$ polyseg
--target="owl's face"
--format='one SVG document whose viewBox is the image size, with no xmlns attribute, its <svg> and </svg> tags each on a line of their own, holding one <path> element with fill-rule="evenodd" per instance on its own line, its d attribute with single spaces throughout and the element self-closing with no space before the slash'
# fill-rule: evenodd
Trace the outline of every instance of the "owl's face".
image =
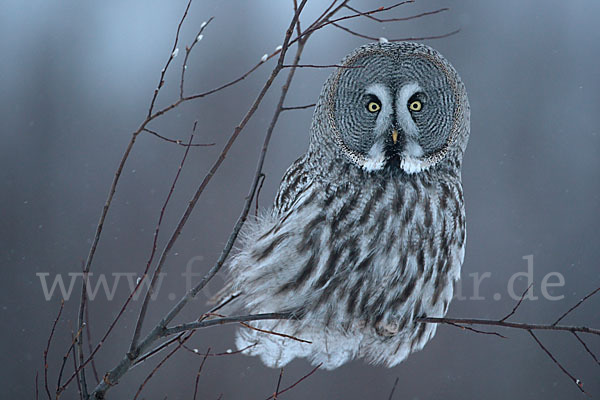
<svg viewBox="0 0 600 400">
<path fill-rule="evenodd" d="M 387 43 L 363 47 L 345 59 L 342 66 L 332 77 L 327 100 L 328 122 L 332 129 L 335 141 L 350 161 L 369 171 L 381 170 L 386 167 L 403 169 L 407 173 L 419 172 L 443 160 L 465 126 L 468 134 L 468 102 L 458 76 L 451 66 L 434 50 L 422 45 L 403 43 Z"/>
</svg>

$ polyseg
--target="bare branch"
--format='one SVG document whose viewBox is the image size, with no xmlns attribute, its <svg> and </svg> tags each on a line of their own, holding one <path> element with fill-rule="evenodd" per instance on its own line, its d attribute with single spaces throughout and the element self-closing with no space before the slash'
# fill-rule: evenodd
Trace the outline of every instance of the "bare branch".
<svg viewBox="0 0 600 400">
<path fill-rule="evenodd" d="M 244 222 L 250 207 L 250 203 L 255 192 L 257 180 L 255 180 L 251 190 L 252 195 L 248 198 L 243 212 L 218 261 L 200 283 L 186 294 L 140 343 L 135 345 L 135 352 L 130 352 L 122 359 L 120 363 L 107 374 L 102 382 L 95 389 L 93 395 L 97 398 L 103 398 L 106 391 L 113 385 L 128 371 L 136 357 L 153 343 L 160 336 L 169 322 L 177 315 L 190 299 L 194 297 L 220 269 L 231 249 L 239 231 Z M 289 45 L 294 26 L 307 0 L 302 0 L 296 12 L 286 33 L 280 53 L 278 62 L 262 89 L 241 123 L 237 126 L 220 155 L 198 188 L 164 250 L 157 265 L 162 265 L 179 235 L 203 191 L 225 158 L 229 150 L 258 107 L 267 91 L 282 68 L 285 55 Z M 171 108 L 168 107 L 155 114 L 160 115 Z"/>
<path fill-rule="evenodd" d="M 280 386 L 284 370 L 283 366 L 280 370 L 280 372 L 277 384 L 276 389 L 273 395 L 273 399 L 276 400 L 279 393 Z"/>
<path fill-rule="evenodd" d="M 73 351 L 79 337 L 82 333 L 82 329 L 80 329 L 74 337 L 72 334 L 72 339 L 71 344 L 68 349 L 63 358 L 62 364 L 59 370 L 59 372 L 57 380 L 57 391 L 56 389 L 57 396 L 60 392 L 61 382 L 64 369 L 72 351 Z"/>
<path fill-rule="evenodd" d="M 337 2 L 337 0 L 333 0 L 330 4 L 314 22 L 306 29 L 305 33 L 310 34 L 311 29 L 313 31 L 320 29 L 320 24 L 327 20 L 331 17 L 341 9 L 347 4 L 349 0 L 343 1 L 344 2 L 332 11 L 333 8 Z M 299 40 L 302 40 L 302 34 L 298 34 L 298 36 L 292 42 Z"/>
<path fill-rule="evenodd" d="M 193 140 L 193 133 L 192 133 L 180 164 L 165 201 L 161 209 L 159 218 L 155 229 L 153 243 L 151 253 L 148 259 L 144 273 L 139 281 L 130 297 L 132 297 L 136 290 L 141 286 L 142 282 L 146 277 L 155 255 L 157 247 L 157 243 L 160 229 L 166 208 L 170 200 L 190 149 L 189 145 Z M 159 263 L 154 271 L 151 281 L 142 304 L 136 325 L 130 349 L 130 352 L 135 352 L 135 347 L 140 335 L 148 304 L 154 292 L 154 289 L 159 276 L 160 276 L 162 264 Z M 197 126 L 197 121 L 195 121 L 193 127 L 193 131 L 194 133 Z"/>
<path fill-rule="evenodd" d="M 196 400 L 197 396 L 199 380 L 202 370 L 203 367 L 210 352 L 210 346 L 203 358 L 198 370 L 197 375 L 196 373 L 195 386 L 193 400 Z"/>
<path fill-rule="evenodd" d="M 396 377 L 396 378 L 393 385 L 392 389 L 388 398 L 388 400 L 392 400 L 393 398 L 394 393 L 396 388 L 399 381 L 399 377 Z"/>
<path fill-rule="evenodd" d="M 447 323 L 450 325 L 454 326 L 463 330 L 467 330 L 476 333 L 481 334 L 492 335 L 500 337 L 504 339 L 506 339 L 506 337 L 496 332 L 492 332 L 484 331 L 472 328 L 472 327 L 462 325 L 454 323 Z"/>
<path fill-rule="evenodd" d="M 297 19 L 296 27 L 296 31 L 298 36 L 302 35 L 301 34 L 301 31 L 300 18 Z M 298 5 L 297 0 L 293 0 L 293 9 L 294 13 L 297 13 L 298 11 Z"/>
<path fill-rule="evenodd" d="M 314 68 L 318 69 L 323 68 L 344 68 L 349 69 L 360 68 L 364 68 L 364 66 L 348 66 L 335 64 L 327 65 L 304 64 L 294 64 L 292 65 L 283 65 L 283 68 Z"/>
<path fill-rule="evenodd" d="M 60 394 L 66 388 L 77 373 L 86 366 L 89 362 L 93 362 L 95 355 L 99 350 L 116 325 L 118 321 L 123 314 L 142 284 L 143 279 L 146 277 L 157 247 L 157 240 L 164 213 L 174 190 L 175 186 L 188 154 L 190 146 L 186 146 L 183 158 L 179 165 L 177 172 L 166 199 L 161 209 L 160 215 L 155 230 L 152 251 L 141 279 L 137 283 L 134 289 L 130 294 L 117 315 L 99 342 L 86 360 L 80 363 L 79 367 L 75 374 L 68 379 L 62 387 L 56 391 Z M 195 131 L 197 122 L 195 120 L 193 131 Z M 191 143 L 194 134 L 192 134 L 189 141 Z"/>
<path fill-rule="evenodd" d="M 178 49 L 179 36 L 181 28 L 187 16 L 190 7 L 193 0 L 189 0 L 183 15 L 179 22 L 177 29 L 175 38 L 173 46 L 170 54 L 165 66 L 161 71 L 161 74 L 158 85 L 154 91 L 153 97 L 147 114 L 147 119 L 150 119 L 154 108 L 155 102 L 161 89 L 164 84 L 164 78 L 167 71 L 172 60 L 176 57 Z"/>
<path fill-rule="evenodd" d="M 158 346 L 146 353 L 137 358 L 135 362 L 132 366 L 132 368 L 136 367 L 137 366 L 148 359 L 157 354 L 169 346 L 173 343 L 178 341 L 180 336 L 176 336 L 162 343 Z"/>
<path fill-rule="evenodd" d="M 600 366 L 600 362 L 596 356 L 589 348 L 587 345 L 580 337 L 576 332 L 573 332 L 573 334 L 576 338 L 582 345 L 585 349 L 587 353 L 591 356 L 596 363 Z"/>
<path fill-rule="evenodd" d="M 183 140 L 175 139 L 171 139 L 161 135 L 155 131 L 151 130 L 147 128 L 143 128 L 142 131 L 144 131 L 153 135 L 165 141 L 172 143 L 177 144 L 184 147 L 204 147 L 213 146 L 216 144 L 214 143 L 209 143 L 203 144 L 204 143 L 191 144 L 193 143 L 187 144 L 182 141 Z"/>
<path fill-rule="evenodd" d="M 411 41 L 417 41 L 438 39 L 445 38 L 451 36 L 461 31 L 458 29 L 448 33 L 440 35 L 429 36 L 417 37 L 409 37 L 393 39 L 385 39 L 390 42 Z M 342 30 L 355 36 L 363 38 L 370 40 L 377 41 L 381 39 L 379 38 L 359 33 L 341 25 L 336 23 L 331 22 L 331 24 L 337 28 Z"/>
<path fill-rule="evenodd" d="M 260 193 L 262 189 L 266 176 L 263 172 L 259 176 L 260 183 L 259 184 L 256 195 L 255 210 L 255 217 L 259 216 L 258 215 L 259 205 L 259 201 Z"/>
<path fill-rule="evenodd" d="M 255 327 L 243 322 L 240 322 L 241 325 L 247 328 L 260 332 L 267 334 L 278 336 L 279 336 L 300 342 L 310 344 L 312 344 L 312 342 L 307 340 L 301 339 L 294 336 L 285 334 L 278 332 L 275 331 L 262 329 Z"/>
<path fill-rule="evenodd" d="M 216 161 L 199 186 L 170 238 L 161 255 L 155 271 L 160 271 L 173 246 L 181 233 L 199 198 L 224 160 L 235 141 L 257 109 L 267 91 L 282 68 L 284 59 L 295 22 L 304 6 L 307 0 L 303 0 L 298 9 L 298 13 L 294 17 L 290 26 L 287 31 L 277 64 L 258 96 L 240 124 L 236 128 Z M 244 210 L 217 263 L 201 281 L 198 285 L 187 293 L 160 322 L 157 328 L 166 326 L 181 310 L 190 299 L 194 297 L 204 286 L 220 269 L 229 253 L 247 216 L 250 204 L 247 200 Z M 255 192 L 257 181 L 255 178 L 249 198 L 250 202 Z M 136 348 L 139 335 L 135 335 L 131 346 L 132 350 Z M 138 326 L 143 326 L 144 314 L 138 320 Z M 136 351 L 130 351 L 132 356 L 137 356 Z"/>
<path fill-rule="evenodd" d="M 75 366 L 74 372 L 79 373 L 79 378 L 78 385 L 80 392 L 80 396 L 86 400 L 88 397 L 88 391 L 85 372 L 85 368 L 78 368 L 77 363 L 77 354 L 79 357 L 79 365 L 84 365 L 83 340 L 79 338 L 79 333 L 81 333 L 84 325 L 84 316 L 86 307 L 87 297 L 88 271 L 85 270 L 85 264 L 83 267 L 83 276 L 82 289 L 78 319 L 78 334 L 75 338 L 77 346 L 77 351 L 73 353 Z"/>
<path fill-rule="evenodd" d="M 60 307 L 57 316 L 54 321 L 48 338 L 46 347 L 43 353 L 44 369 L 44 377 L 45 389 L 49 400 L 51 400 L 52 397 L 49 390 L 48 381 L 48 361 L 47 357 L 57 324 L 64 308 L 64 300 L 61 300 Z"/>
<path fill-rule="evenodd" d="M 344 7 L 356 13 L 375 21 L 379 23 L 396 22 L 406 21 L 420 18 L 444 12 L 449 10 L 449 8 L 444 8 L 438 9 L 433 11 L 425 12 L 415 15 L 407 17 L 393 18 L 380 19 L 366 13 L 364 13 L 348 5 Z"/>
<path fill-rule="evenodd" d="M 183 64 L 182 63 L 182 68 L 180 82 L 180 99 L 184 99 L 184 86 L 185 74 L 187 67 L 188 58 L 194 47 L 201 39 L 203 33 L 205 29 L 215 17 L 210 17 L 207 21 L 202 23 L 200 29 L 194 38 L 193 43 L 185 48 L 186 52 Z"/>
<path fill-rule="evenodd" d="M 600 291 L 600 287 L 598 287 L 583 298 L 576 304 L 559 317 L 552 325 L 556 325 L 569 314 L 577 308 L 583 303 L 594 295 Z"/>
<path fill-rule="evenodd" d="M 146 118 L 137 130 L 133 133 L 129 142 L 116 170 L 109 192 L 96 227 L 96 231 L 86 260 L 83 268 L 84 276 L 82 287 L 80 304 L 78 316 L 78 327 L 83 326 L 84 313 L 85 307 L 87 286 L 86 277 L 90 270 L 107 215 L 125 164 L 128 159 L 134 144 L 138 135 L 153 118 L 151 117 L 156 99 L 160 90 L 164 83 L 164 77 L 169 66 L 175 55 L 179 38 L 181 27 L 187 16 L 190 7 L 193 0 L 189 0 L 183 15 L 179 22 L 174 42 L 172 51 L 167 61 L 165 66 L 162 70 L 158 85 L 154 92 Z M 80 344 L 78 350 L 80 357 L 80 367 L 76 369 L 75 374 L 80 373 L 80 380 L 85 379 L 83 370 L 88 361 L 92 359 L 95 352 L 89 357 L 87 361 L 83 362 L 83 350 Z M 117 321 L 121 314 L 120 313 L 115 322 Z M 99 345 L 96 350 L 99 349 Z"/>
<path fill-rule="evenodd" d="M 219 353 L 210 353 L 206 355 L 209 357 L 217 357 L 234 355 L 243 353 L 245 351 L 256 346 L 258 344 L 253 344 L 251 345 L 246 346 L 243 348 L 235 351 L 229 350 Z M 198 349 L 193 349 L 188 346 L 184 345 L 182 347 L 187 351 L 198 356 L 202 356 L 203 358 L 203 355 L 199 353 Z"/>
<path fill-rule="evenodd" d="M 522 294 L 516 305 L 514 307 L 511 312 L 504 317 L 500 320 L 501 322 L 506 320 L 515 314 L 515 313 L 521 304 L 525 296 L 531 288 L 533 285 L 533 281 L 525 290 Z"/>
<path fill-rule="evenodd" d="M 305 109 L 311 108 L 317 105 L 314 103 L 311 104 L 301 106 L 283 107 L 282 107 L 281 111 L 302 110 L 303 109 Z"/>
<path fill-rule="evenodd" d="M 286 388 L 280 391 L 278 394 L 282 394 L 290 390 L 309 377 L 317 371 L 322 365 L 322 363 L 320 363 L 307 374 L 302 377 L 294 383 Z M 274 398 L 272 394 L 271 396 L 266 399 L 266 400 L 270 400 Z"/>
<path fill-rule="evenodd" d="M 533 338 L 539 346 L 551 359 L 562 371 L 565 374 L 576 384 L 580 391 L 587 394 L 583 388 L 583 383 L 578 379 L 577 379 L 570 374 L 558 361 L 546 347 L 542 343 L 532 331 L 528 330 L 529 333 Z"/>
<path fill-rule="evenodd" d="M 414 3 L 414 0 L 408 0 L 400 2 L 388 7 L 380 7 L 363 13 L 359 13 L 342 17 L 335 19 L 330 18 L 338 11 L 346 6 L 349 0 L 345 0 L 335 9 L 325 16 L 323 15 L 312 25 L 304 31 L 303 35 L 307 35 L 312 33 L 317 30 L 321 29 L 326 26 L 330 24 L 342 21 L 356 18 L 367 15 L 375 14 L 383 12 L 388 11 L 397 7 L 410 3 Z M 302 36 L 299 37 L 294 40 L 298 40 L 302 38 Z M 335 4 L 335 0 L 332 5 Z"/>
<path fill-rule="evenodd" d="M 182 102 L 197 99 L 202 98 L 223 90 L 236 84 L 240 82 L 246 78 L 254 72 L 261 66 L 266 62 L 261 60 L 255 65 L 246 72 L 239 77 L 218 87 L 205 92 L 187 96 L 182 98 L 171 106 L 167 107 L 154 115 L 155 117 L 163 114 L 178 105 Z M 267 60 L 269 60 L 275 56 L 281 53 L 281 49 L 279 49 L 267 56 Z"/>
<path fill-rule="evenodd" d="M 93 351 L 92 344 L 92 339 L 90 326 L 89 319 L 89 306 L 85 308 L 85 319 L 84 323 L 87 335 L 88 352 L 91 354 Z M 97 385 L 100 381 L 94 358 L 91 362 L 93 374 Z"/>
<path fill-rule="evenodd" d="M 85 383 L 85 380 L 81 381 L 78 380 L 77 383 L 78 392 L 80 399 L 81 400 L 87 400 L 88 397 L 87 390 L 81 385 Z M 73 363 L 74 371 L 77 371 L 78 369 L 77 361 L 77 357 L 75 352 L 73 352 Z M 74 337 L 72 329 L 71 331 L 72 340 L 74 343 L 77 339 Z M 82 369 L 81 373 L 83 374 L 84 372 Z"/>
<path fill-rule="evenodd" d="M 139 387 L 133 399 L 133 400 L 137 400 L 143 389 L 147 383 L 167 360 L 178 351 L 181 347 L 191 336 L 194 332 L 190 332 L 182 341 L 181 337 L 183 334 L 178 337 L 179 341 L 178 346 L 166 355 L 155 367 L 148 375 L 143 382 Z"/>
<path fill-rule="evenodd" d="M 583 326 L 548 325 L 510 322 L 497 320 L 467 318 L 448 318 L 426 317 L 417 318 L 418 322 L 445 324 L 454 325 L 452 324 L 471 325 L 481 325 L 496 326 L 526 330 L 546 330 L 559 331 L 578 332 L 594 334 L 600 336 L 600 329 L 596 329 Z"/>
<path fill-rule="evenodd" d="M 214 326 L 232 323 L 246 322 L 250 321 L 263 320 L 294 319 L 294 313 L 289 312 L 285 313 L 268 313 L 258 314 L 239 316 L 225 317 L 181 324 L 171 327 L 162 329 L 160 337 L 162 337 L 187 331 Z"/>
</svg>

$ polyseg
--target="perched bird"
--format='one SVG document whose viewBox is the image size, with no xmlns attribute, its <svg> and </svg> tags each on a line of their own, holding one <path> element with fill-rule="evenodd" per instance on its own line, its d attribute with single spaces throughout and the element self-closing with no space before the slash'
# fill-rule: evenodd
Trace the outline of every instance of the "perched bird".
<svg viewBox="0 0 600 400">
<path fill-rule="evenodd" d="M 332 370 L 355 358 L 390 367 L 402 362 L 411 352 L 421 349 L 434 335 L 437 326 L 416 321 L 420 316 L 441 317 L 446 314 L 463 261 L 466 234 L 461 172 L 462 157 L 468 141 L 470 110 L 465 88 L 456 71 L 436 50 L 420 43 L 368 43 L 349 54 L 324 85 L 314 112 L 308 151 L 291 165 L 284 176 L 271 211 L 247 223 L 239 251 L 229 265 L 230 281 L 220 299 L 235 298 L 228 306 L 246 313 L 294 312 L 295 319 L 254 321 L 251 326 L 301 339 L 310 343 L 242 327 L 237 335 L 236 344 L 246 354 L 259 356 L 268 367 L 282 367 L 298 356 Z"/>
</svg>

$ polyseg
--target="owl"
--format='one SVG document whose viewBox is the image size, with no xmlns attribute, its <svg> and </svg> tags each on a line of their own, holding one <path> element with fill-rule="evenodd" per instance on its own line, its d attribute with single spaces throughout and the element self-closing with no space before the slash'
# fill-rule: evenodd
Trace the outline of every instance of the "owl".
<svg viewBox="0 0 600 400">
<path fill-rule="evenodd" d="M 268 367 L 282 367 L 298 356 L 326 369 L 333 369 L 356 358 L 390 367 L 397 365 L 412 352 L 422 349 L 435 333 L 436 325 L 417 321 L 419 317 L 442 317 L 446 314 L 463 261 L 466 235 L 461 172 L 461 165 L 470 130 L 470 110 L 465 88 L 455 69 L 435 50 L 420 43 L 368 43 L 346 56 L 324 84 L 314 112 L 307 152 L 290 166 L 282 180 L 272 210 L 247 223 L 239 249 L 229 265 L 230 280 L 220 299 L 229 298 L 227 308 L 246 314 L 282 312 L 292 312 L 295 319 L 254 321 L 250 324 L 257 329 L 240 328 L 236 340 L 236 346 L 246 354 L 259 356 Z"/>
</svg>

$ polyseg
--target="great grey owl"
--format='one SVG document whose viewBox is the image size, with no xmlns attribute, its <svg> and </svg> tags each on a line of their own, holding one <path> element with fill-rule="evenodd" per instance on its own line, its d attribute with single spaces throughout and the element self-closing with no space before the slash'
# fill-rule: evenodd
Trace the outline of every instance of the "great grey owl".
<svg viewBox="0 0 600 400">
<path fill-rule="evenodd" d="M 247 223 L 240 249 L 229 264 L 230 280 L 220 298 L 236 298 L 227 306 L 249 314 L 294 311 L 296 319 L 255 321 L 250 324 L 257 328 L 296 337 L 310 343 L 245 328 L 238 332 L 236 344 L 245 354 L 258 355 L 268 367 L 281 367 L 297 357 L 304 357 L 326 369 L 333 369 L 355 358 L 363 358 L 372 364 L 397 365 L 412 352 L 421 349 L 435 333 L 436 325 L 416 321 L 421 316 L 440 317 L 445 316 L 463 261 L 466 232 L 460 169 L 469 134 L 470 110 L 465 88 L 456 71 L 437 51 L 425 45 L 404 42 L 400 43 L 375 43 L 362 46 L 346 57 L 325 83 L 314 112 L 308 151 L 290 166 L 282 180 L 272 211 Z"/>
</svg>

